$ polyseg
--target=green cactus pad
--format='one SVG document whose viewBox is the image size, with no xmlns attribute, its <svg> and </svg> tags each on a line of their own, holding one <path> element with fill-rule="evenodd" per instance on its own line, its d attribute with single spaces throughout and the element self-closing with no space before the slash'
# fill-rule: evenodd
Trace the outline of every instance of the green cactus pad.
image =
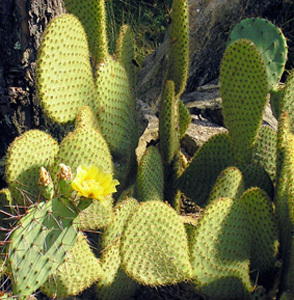
<svg viewBox="0 0 294 300">
<path fill-rule="evenodd" d="M 218 177 L 214 186 L 210 194 L 209 202 L 211 202 L 219 198 L 225 198 L 238 199 L 242 194 L 245 190 L 245 185 L 243 179 L 242 174 L 239 169 L 233 166 L 231 166 L 222 171 Z"/>
<path fill-rule="evenodd" d="M 277 86 L 276 88 L 271 90 L 270 95 L 270 105 L 272 112 L 274 116 L 278 121 L 279 118 L 280 111 L 281 107 L 281 99 L 283 96 L 283 86 Z"/>
<path fill-rule="evenodd" d="M 178 98 L 183 92 L 185 88 L 188 74 L 189 62 L 189 17 L 188 0 L 175 0 L 172 2 L 172 6 L 170 15 L 172 22 L 169 29 L 169 41 L 168 62 L 169 60 L 168 68 L 168 72 L 167 79 L 172 80 L 175 84 L 175 93 Z"/>
<path fill-rule="evenodd" d="M 273 24 L 267 20 L 259 18 L 250 18 L 242 20 L 239 24 L 237 24 L 234 28 L 229 37 L 227 45 L 229 45 L 235 41 L 239 39 L 247 39 L 252 41 L 256 46 L 260 52 L 265 63 L 268 81 L 268 84 L 270 89 L 276 86 L 277 83 L 280 79 L 284 70 L 287 58 L 287 44 L 286 39 L 283 34 L 281 30 Z"/>
<path fill-rule="evenodd" d="M 188 109 L 182 101 L 178 101 L 179 120 L 179 130 L 180 138 L 182 138 L 187 130 L 191 122 L 191 117 Z"/>
<path fill-rule="evenodd" d="M 37 130 L 31 130 L 16 138 L 9 147 L 7 153 L 7 159 L 5 173 L 5 177 L 10 189 L 13 200 L 20 204 L 24 204 L 28 205 L 24 198 L 24 195 L 28 196 L 31 201 L 36 201 L 39 193 L 37 183 L 39 175 L 39 168 L 42 166 L 46 168 L 53 162 L 58 150 L 58 144 L 52 137 L 44 132 Z"/>
<path fill-rule="evenodd" d="M 262 121 L 262 114 L 266 103 L 267 95 L 267 80 L 265 67 L 261 55 L 256 47 L 251 41 L 245 40 L 237 40 L 229 46 L 226 50 L 222 60 L 220 74 L 220 92 L 222 101 L 224 121 L 230 135 L 236 156 L 239 161 L 249 163 L 252 157 L 253 146 L 255 144 Z"/>
<path fill-rule="evenodd" d="M 217 134 L 210 138 L 195 154 L 191 163 L 183 173 L 179 179 L 178 184 L 179 189 L 189 198 L 200 206 L 206 204 L 209 198 L 209 195 L 217 178 L 221 171 L 230 166 L 234 165 L 234 154 L 228 134 Z"/>
<path fill-rule="evenodd" d="M 77 237 L 77 241 L 71 249 L 66 255 L 63 263 L 59 267 L 47 280 L 41 287 L 41 291 L 50 297 L 65 297 L 77 295 L 90 286 L 100 278 L 102 271 L 100 260 L 96 258 L 87 241 L 85 236 L 80 232 Z"/>
<path fill-rule="evenodd" d="M 59 164 L 62 163 L 71 167 L 72 172 L 75 173 L 78 166 L 83 165 L 94 165 L 103 169 L 104 172 L 112 173 L 113 167 L 112 158 L 106 143 L 101 134 L 97 131 L 89 127 L 79 127 L 72 132 L 61 142 L 58 154 L 57 154 L 53 169 L 51 173 L 55 183 L 57 180 L 57 175 L 59 171 Z M 81 222 L 80 224 L 80 228 L 85 229 L 95 229 L 104 227 L 108 225 L 111 219 L 112 203 L 112 199 L 110 198 L 102 203 L 95 199 L 90 206 L 81 212 L 80 217 Z"/>
<path fill-rule="evenodd" d="M 277 257 L 278 249 L 278 229 L 275 217 L 274 216 L 273 208 L 271 200 L 264 191 L 259 188 L 252 188 L 245 191 L 240 200 L 243 204 L 248 214 L 250 224 L 251 236 L 252 240 L 251 245 L 251 260 L 250 268 L 253 270 L 258 270 L 261 274 L 272 270 Z"/>
<path fill-rule="evenodd" d="M 89 54 L 86 36 L 82 25 L 76 17 L 68 14 L 64 14 L 51 21 L 43 34 L 41 46 L 38 53 L 37 70 L 37 86 L 39 99 L 42 107 L 46 115 L 58 123 L 66 123 L 74 120 L 77 114 L 78 108 L 83 105 L 88 105 L 96 101 L 97 103 L 97 97 L 91 68 L 89 60 Z"/>
<path fill-rule="evenodd" d="M 98 131 L 99 131 L 99 125 L 98 120 L 96 115 L 89 106 L 81 106 L 78 111 L 77 116 L 75 120 L 75 128 L 86 126 L 90 126 L 89 127 Z"/>
<path fill-rule="evenodd" d="M 171 202 L 173 202 L 174 194 L 174 183 L 179 173 L 180 159 L 180 146 L 179 123 L 178 101 L 175 97 L 175 85 L 173 81 L 167 80 L 164 88 L 159 111 L 159 129 L 160 151 L 164 168 L 165 196 L 165 198 Z"/>
<path fill-rule="evenodd" d="M 121 247 L 122 265 L 127 275 L 144 285 L 156 286 L 175 284 L 191 278 L 191 267 L 189 259 L 187 238 L 184 226 L 174 209 L 162 202 L 158 201 L 149 201 L 141 204 L 129 218 L 121 238 Z"/>
<path fill-rule="evenodd" d="M 280 103 L 279 112 L 282 113 L 288 112 L 290 119 L 290 126 L 292 134 L 294 131 L 294 100 L 293 102 L 294 96 L 294 70 L 292 70 L 289 75 L 287 79 L 286 85 L 282 92 Z"/>
<path fill-rule="evenodd" d="M 240 165 L 238 166 L 240 170 L 242 173 L 245 184 L 245 189 L 248 189 L 252 187 L 258 187 L 265 191 L 270 198 L 273 199 L 274 197 L 274 186 L 272 181 L 269 175 L 263 167 L 258 164 L 243 164 L 245 165 Z"/>
<path fill-rule="evenodd" d="M 105 139 L 113 156 L 113 158 L 116 168 L 116 176 L 122 185 L 128 175 L 129 170 L 131 166 L 131 162 L 135 160 L 135 149 L 138 142 L 138 137 L 135 104 L 131 94 L 127 74 L 120 62 L 116 61 L 110 58 L 99 65 L 96 75 L 96 82 L 98 95 L 101 106 L 98 116 L 99 123 L 101 132 Z"/>
<path fill-rule="evenodd" d="M 121 26 L 121 27 L 119 35 L 117 42 L 116 50 L 116 54 L 118 59 L 122 64 L 125 69 L 128 76 L 129 81 L 132 92 L 133 93 L 135 92 L 136 82 L 136 68 L 133 62 L 135 53 L 134 41 L 134 37 L 131 26 L 125 24 Z"/>
<path fill-rule="evenodd" d="M 120 241 L 123 230 L 129 216 L 138 205 L 137 199 L 129 198 L 128 199 L 117 203 L 114 209 L 114 216 L 113 221 L 103 234 L 102 239 L 102 243 L 101 260 L 103 271 L 102 275 L 96 286 L 99 299 L 108 300 L 125 299 L 127 295 L 129 298 L 138 287 L 138 284 L 129 278 L 121 268 Z"/>
<path fill-rule="evenodd" d="M 193 281 L 195 288 L 207 297 L 214 299 L 248 299 L 248 296 L 252 289 L 249 276 L 250 236 L 249 225 L 247 219 L 247 213 L 238 200 L 233 200 L 229 198 L 220 198 L 213 202 L 205 209 L 203 217 L 199 222 L 192 236 L 190 232 L 190 248 L 191 262 L 193 269 Z"/>
<path fill-rule="evenodd" d="M 68 12 L 76 16 L 81 22 L 86 32 L 89 44 L 89 48 L 95 62 L 94 63 L 102 61 L 108 56 L 108 44 L 106 32 L 106 23 L 105 4 L 105 0 L 85 0 L 81 1 L 71 0 L 65 0 L 64 2 Z"/>
<path fill-rule="evenodd" d="M 254 152 L 253 158 L 253 162 L 262 166 L 266 170 L 270 177 L 272 181 L 276 181 L 276 166 L 277 146 L 276 148 L 277 140 L 277 135 L 275 131 L 271 127 L 267 126 L 262 126 L 260 130 L 259 135 Z"/>
<path fill-rule="evenodd" d="M 159 151 L 153 146 L 149 146 L 146 150 L 140 162 L 139 163 L 137 175 L 137 186 L 138 200 L 141 202 L 152 200 L 163 200 L 164 181 L 163 168 L 161 157 Z"/>
<path fill-rule="evenodd" d="M 63 263 L 66 253 L 71 250 L 77 238 L 78 224 L 77 217 L 78 213 L 73 205 L 65 199 L 54 198 L 50 201 L 36 204 L 29 210 L 28 214 L 21 219 L 18 228 L 11 234 L 11 241 L 8 248 L 9 267 L 12 274 L 12 280 L 13 292 L 17 295 L 28 296 L 38 289 L 57 268 Z"/>
</svg>

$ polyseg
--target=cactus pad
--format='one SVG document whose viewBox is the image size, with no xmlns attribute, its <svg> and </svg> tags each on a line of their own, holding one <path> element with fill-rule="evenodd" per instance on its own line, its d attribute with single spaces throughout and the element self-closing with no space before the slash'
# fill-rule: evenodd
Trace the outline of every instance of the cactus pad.
<svg viewBox="0 0 294 300">
<path fill-rule="evenodd" d="M 272 270 L 278 253 L 278 230 L 276 221 L 274 215 L 272 203 L 270 199 L 264 191 L 258 188 L 251 188 L 245 192 L 240 199 L 246 210 L 249 218 L 252 242 L 251 243 L 251 264 L 250 266 L 252 270 L 259 270 L 260 273 L 264 273 Z"/>
<path fill-rule="evenodd" d="M 81 106 L 78 111 L 77 116 L 75 120 L 75 128 L 86 126 L 88 126 L 91 128 L 99 131 L 99 125 L 98 120 L 96 115 L 89 106 Z"/>
<path fill-rule="evenodd" d="M 94 63 L 98 63 L 103 60 L 108 56 L 108 44 L 106 32 L 106 23 L 105 4 L 105 0 L 85 0 L 81 1 L 71 0 L 65 0 L 64 2 L 68 12 L 76 16 L 81 22 L 86 32 L 89 44 L 89 48 L 92 55 L 95 61 Z"/>
<path fill-rule="evenodd" d="M 238 199 L 242 194 L 245 190 L 245 187 L 243 179 L 242 174 L 238 168 L 232 166 L 227 168 L 221 172 L 217 179 L 215 184 L 210 194 L 209 202 L 211 202 L 219 198 L 225 198 Z"/>
<path fill-rule="evenodd" d="M 97 281 L 101 275 L 102 271 L 101 264 L 92 251 L 85 237 L 82 233 L 79 233 L 75 244 L 66 255 L 63 263 L 59 267 L 47 280 L 41 287 L 42 292 L 51 297 L 65 297 L 77 295 Z"/>
<path fill-rule="evenodd" d="M 10 189 L 12 198 L 20 204 L 29 204 L 24 201 L 24 193 L 33 201 L 37 201 L 38 191 L 37 183 L 39 175 L 39 168 L 43 166 L 47 167 L 53 162 L 58 150 L 58 144 L 52 137 L 44 132 L 37 130 L 29 130 L 21 136 L 15 139 L 9 147 L 7 153 L 7 162 L 5 172 L 5 177 Z"/>
<path fill-rule="evenodd" d="M 149 146 L 146 150 L 140 162 L 139 163 L 137 175 L 137 186 L 138 200 L 141 202 L 152 200 L 163 200 L 164 181 L 163 174 L 163 168 L 162 164 L 161 157 L 158 150 L 153 146 Z"/>
<path fill-rule="evenodd" d="M 63 262 L 66 254 L 74 246 L 77 236 L 77 229 L 78 223 L 77 216 L 78 214 L 73 205 L 64 199 L 55 198 L 45 203 L 39 203 L 34 205 L 29 211 L 27 215 L 22 218 L 19 225 L 12 235 L 8 250 L 8 256 L 12 277 L 13 292 L 17 295 L 28 296 L 39 288 L 47 279 Z"/>
<path fill-rule="evenodd" d="M 189 17 L 188 0 L 174 0 L 172 4 L 171 14 L 170 15 L 172 22 L 169 29 L 169 45 L 168 58 L 169 62 L 167 79 L 172 80 L 175 84 L 175 93 L 177 97 L 184 91 L 188 74 L 189 62 Z"/>
<path fill-rule="evenodd" d="M 250 41 L 246 40 L 237 40 L 229 46 L 226 50 L 221 63 L 220 84 L 220 92 L 222 99 L 223 112 L 225 125 L 229 132 L 236 156 L 240 162 L 250 162 L 252 155 L 253 147 L 256 141 L 258 135 L 258 131 L 261 125 L 263 112 L 267 97 L 267 80 L 265 67 L 261 55 L 254 44 Z"/>
<path fill-rule="evenodd" d="M 229 37 L 228 41 L 228 45 L 237 40 L 238 39 L 247 39 L 253 41 L 256 46 L 262 55 L 266 68 L 269 87 L 272 88 L 276 86 L 282 75 L 286 63 L 287 57 L 287 43 L 282 31 L 273 24 L 267 20 L 259 18 L 250 18 L 242 20 L 239 24 L 237 24 L 234 28 Z"/>
<path fill-rule="evenodd" d="M 96 101 L 97 103 L 97 97 L 91 68 L 89 60 L 89 53 L 86 35 L 82 26 L 78 19 L 72 15 L 65 14 L 56 18 L 46 27 L 39 52 L 37 64 L 37 87 L 41 105 L 46 115 L 58 123 L 66 123 L 74 120 L 76 116 L 78 108 L 83 105 L 88 105 Z"/>
<path fill-rule="evenodd" d="M 225 168 L 234 165 L 234 154 L 228 134 L 217 134 L 210 138 L 195 154 L 191 163 L 183 173 L 179 179 L 178 186 L 181 191 L 189 198 L 199 205 L 205 205 L 209 199 L 209 195 L 218 176 Z"/>
<path fill-rule="evenodd" d="M 96 81 L 99 100 L 101 104 L 101 110 L 99 111 L 98 118 L 101 132 L 105 139 L 113 156 L 113 158 L 116 168 L 116 176 L 122 185 L 126 178 L 130 167 L 130 162 L 135 159 L 135 150 L 138 141 L 137 126 L 135 114 L 135 104 L 131 94 L 128 78 L 126 72 L 120 62 L 116 61 L 110 58 L 99 65 L 96 75 Z"/>
<path fill-rule="evenodd" d="M 249 275 L 250 237 L 249 226 L 246 212 L 237 200 L 233 200 L 229 198 L 220 198 L 213 202 L 205 209 L 203 217 L 198 223 L 198 227 L 194 230 L 194 234 L 189 234 L 190 242 L 191 263 L 193 268 L 193 281 L 196 289 L 206 296 L 213 299 L 248 299 L 248 295 L 252 290 Z"/>
<path fill-rule="evenodd" d="M 103 271 L 102 275 L 96 286 L 97 292 L 99 296 L 99 299 L 108 300 L 124 299 L 126 296 L 130 297 L 138 287 L 138 284 L 129 278 L 121 268 L 120 241 L 123 230 L 129 216 L 138 205 L 138 202 L 133 198 L 128 198 L 128 199 L 117 203 L 114 209 L 114 214 L 113 221 L 105 231 L 102 237 L 102 243 L 101 260 Z"/>
<path fill-rule="evenodd" d="M 128 220 L 121 239 L 121 245 L 122 265 L 127 275 L 144 285 L 155 286 L 174 284 L 191 278 L 191 267 L 188 254 L 188 244 L 184 225 L 175 211 L 165 203 L 158 201 L 149 201 L 141 204 L 133 213 Z"/>
</svg>

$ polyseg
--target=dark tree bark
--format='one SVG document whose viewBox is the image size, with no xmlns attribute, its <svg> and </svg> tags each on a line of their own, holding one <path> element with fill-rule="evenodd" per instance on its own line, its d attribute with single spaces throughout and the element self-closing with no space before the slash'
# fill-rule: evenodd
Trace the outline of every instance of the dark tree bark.
<svg viewBox="0 0 294 300">
<path fill-rule="evenodd" d="M 41 37 L 45 27 L 52 18 L 64 12 L 64 8 L 61 0 L 1 0 L 0 3 L 0 188 L 5 185 L 3 176 L 4 170 L 4 156 L 8 146 L 12 142 L 15 137 L 32 128 L 41 128 L 44 123 L 44 118 L 41 111 L 36 97 L 35 84 L 35 68 L 36 64 L 37 50 L 40 45 Z"/>
</svg>

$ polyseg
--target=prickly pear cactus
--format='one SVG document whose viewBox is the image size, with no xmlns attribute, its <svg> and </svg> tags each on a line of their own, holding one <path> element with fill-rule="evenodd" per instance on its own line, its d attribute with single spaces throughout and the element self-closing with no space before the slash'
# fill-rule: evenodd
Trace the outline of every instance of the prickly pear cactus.
<svg viewBox="0 0 294 300">
<path fill-rule="evenodd" d="M 238 199 L 242 194 L 245 190 L 245 185 L 241 171 L 238 168 L 234 167 L 228 167 L 220 173 L 210 194 L 209 201 L 210 202 L 211 202 L 219 198 L 225 198 Z"/>
<path fill-rule="evenodd" d="M 143 285 L 156 286 L 175 284 L 191 278 L 191 265 L 189 259 L 187 238 L 184 226 L 176 212 L 166 204 L 160 201 L 150 201 L 142 203 L 139 207 L 134 210 L 127 223 L 121 238 L 121 246 L 122 266 L 128 276 Z"/>
<path fill-rule="evenodd" d="M 180 177 L 177 184 L 179 188 L 186 196 L 199 205 L 206 205 L 210 192 L 217 178 L 221 171 L 230 166 L 234 165 L 234 154 L 228 134 L 218 134 L 209 139 L 195 154 L 192 161 Z"/>
<path fill-rule="evenodd" d="M 64 2 L 68 12 L 76 16 L 81 22 L 86 32 L 89 43 L 89 47 L 90 51 L 93 56 L 94 64 L 99 63 L 107 58 L 108 54 L 108 44 L 106 32 L 106 21 L 105 4 L 105 0 L 65 0 Z"/>
<path fill-rule="evenodd" d="M 58 148 L 58 144 L 51 136 L 44 132 L 37 130 L 29 130 L 21 136 L 15 139 L 9 147 L 6 155 L 7 159 L 5 171 L 5 178 L 9 186 L 12 199 L 19 204 L 29 205 L 30 202 L 36 202 L 38 195 L 38 188 L 37 184 L 39 173 L 39 169 L 41 166 L 48 167 L 52 164 L 57 154 Z"/>
<path fill-rule="evenodd" d="M 252 242 L 251 247 L 251 262 L 250 266 L 251 270 L 258 270 L 262 276 L 262 274 L 272 271 L 278 254 L 278 229 L 271 200 L 265 192 L 259 188 L 252 188 L 245 191 L 239 201 L 243 203 L 248 215 L 250 226 Z"/>
<path fill-rule="evenodd" d="M 50 275 L 46 282 L 41 287 L 41 291 L 50 297 L 65 297 L 77 295 L 87 288 L 89 287 L 101 277 L 102 269 L 100 260 L 96 258 L 88 243 L 86 237 L 80 232 L 74 245 L 67 253 L 63 262 L 54 273 Z"/>
<path fill-rule="evenodd" d="M 264 63 L 260 53 L 254 44 L 248 40 L 238 40 L 228 46 L 226 50 L 221 63 L 220 80 L 220 92 L 222 99 L 223 112 L 225 125 L 229 132 L 236 159 L 244 163 L 250 163 L 253 153 L 253 148 L 257 139 L 262 120 L 262 112 L 265 106 L 268 92 L 266 71 Z"/>
<path fill-rule="evenodd" d="M 75 16 L 68 14 L 64 14 L 52 20 L 47 27 L 42 37 L 42 40 L 38 55 L 37 66 L 37 83 L 38 97 L 42 107 L 47 116 L 58 123 L 66 123 L 75 120 L 79 106 L 88 105 L 92 106 L 92 103 L 97 102 L 97 97 L 91 68 L 89 60 L 89 53 L 87 39 L 83 26 Z"/>
<path fill-rule="evenodd" d="M 268 84 L 270 89 L 273 89 L 277 84 L 281 77 L 284 70 L 287 58 L 287 54 L 288 50 L 286 39 L 283 34 L 281 30 L 269 21 L 261 18 L 249 18 L 243 20 L 235 26 L 228 39 L 227 46 L 239 39 L 244 39 L 251 40 L 256 46 L 262 55 L 266 68 Z"/>
<path fill-rule="evenodd" d="M 214 299 L 247 299 L 252 288 L 249 276 L 250 238 L 250 233 L 249 224 L 247 220 L 247 213 L 239 201 L 228 198 L 221 198 L 214 201 L 205 209 L 203 217 L 199 222 L 198 226 L 194 230 L 193 234 L 190 233 L 189 238 L 191 261 L 193 272 L 192 280 L 197 290 L 207 297 Z"/>
<path fill-rule="evenodd" d="M 71 250 L 77 239 L 78 225 L 78 213 L 74 205 L 68 199 L 54 198 L 48 202 L 36 203 L 20 221 L 16 229 L 12 234 L 8 249 L 8 255 L 9 265 L 12 276 L 12 281 L 13 291 L 15 295 L 24 296 L 28 296 L 35 292 L 59 266 L 64 260 L 66 253 Z"/>
<path fill-rule="evenodd" d="M 138 200 L 141 202 L 152 200 L 159 200 L 163 201 L 164 197 L 163 193 L 164 189 L 164 182 L 163 167 L 161 157 L 158 149 L 153 146 L 149 146 L 146 150 L 140 162 L 139 163 L 137 175 L 137 186 Z"/>
<path fill-rule="evenodd" d="M 106 300 L 124 299 L 127 297 L 131 297 L 138 287 L 138 284 L 128 277 L 123 270 L 121 266 L 121 257 L 120 253 L 121 237 L 123 231 L 129 217 L 138 205 L 137 199 L 130 198 L 117 203 L 114 209 L 114 214 L 113 221 L 103 234 L 102 239 L 101 262 L 103 271 L 100 280 L 96 283 L 96 288 L 99 299 Z"/>
<path fill-rule="evenodd" d="M 75 128 L 87 126 L 96 130 L 99 131 L 99 125 L 98 120 L 96 115 L 93 111 L 89 106 L 81 106 L 78 111 L 77 118 L 76 116 L 75 123 Z"/>
<path fill-rule="evenodd" d="M 170 17 L 171 17 L 171 24 L 169 28 L 169 43 L 168 58 L 169 62 L 168 67 L 168 72 L 167 79 L 173 81 L 175 84 L 175 94 L 178 98 L 185 88 L 188 74 L 189 62 L 189 17 L 188 0 L 174 0 L 172 5 Z"/>
</svg>

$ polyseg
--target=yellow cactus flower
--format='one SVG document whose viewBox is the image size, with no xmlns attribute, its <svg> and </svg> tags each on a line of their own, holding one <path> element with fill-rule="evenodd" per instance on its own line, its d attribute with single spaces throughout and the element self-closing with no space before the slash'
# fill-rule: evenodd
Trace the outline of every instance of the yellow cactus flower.
<svg viewBox="0 0 294 300">
<path fill-rule="evenodd" d="M 104 197 L 117 191 L 115 186 L 119 184 L 118 180 L 112 178 L 112 174 L 108 173 L 104 173 L 102 169 L 93 165 L 89 166 L 82 165 L 77 168 L 77 173 L 75 178 L 72 183 L 72 188 L 77 191 L 80 196 L 84 196 L 86 198 L 91 198 L 99 200 L 104 200 Z"/>
</svg>

